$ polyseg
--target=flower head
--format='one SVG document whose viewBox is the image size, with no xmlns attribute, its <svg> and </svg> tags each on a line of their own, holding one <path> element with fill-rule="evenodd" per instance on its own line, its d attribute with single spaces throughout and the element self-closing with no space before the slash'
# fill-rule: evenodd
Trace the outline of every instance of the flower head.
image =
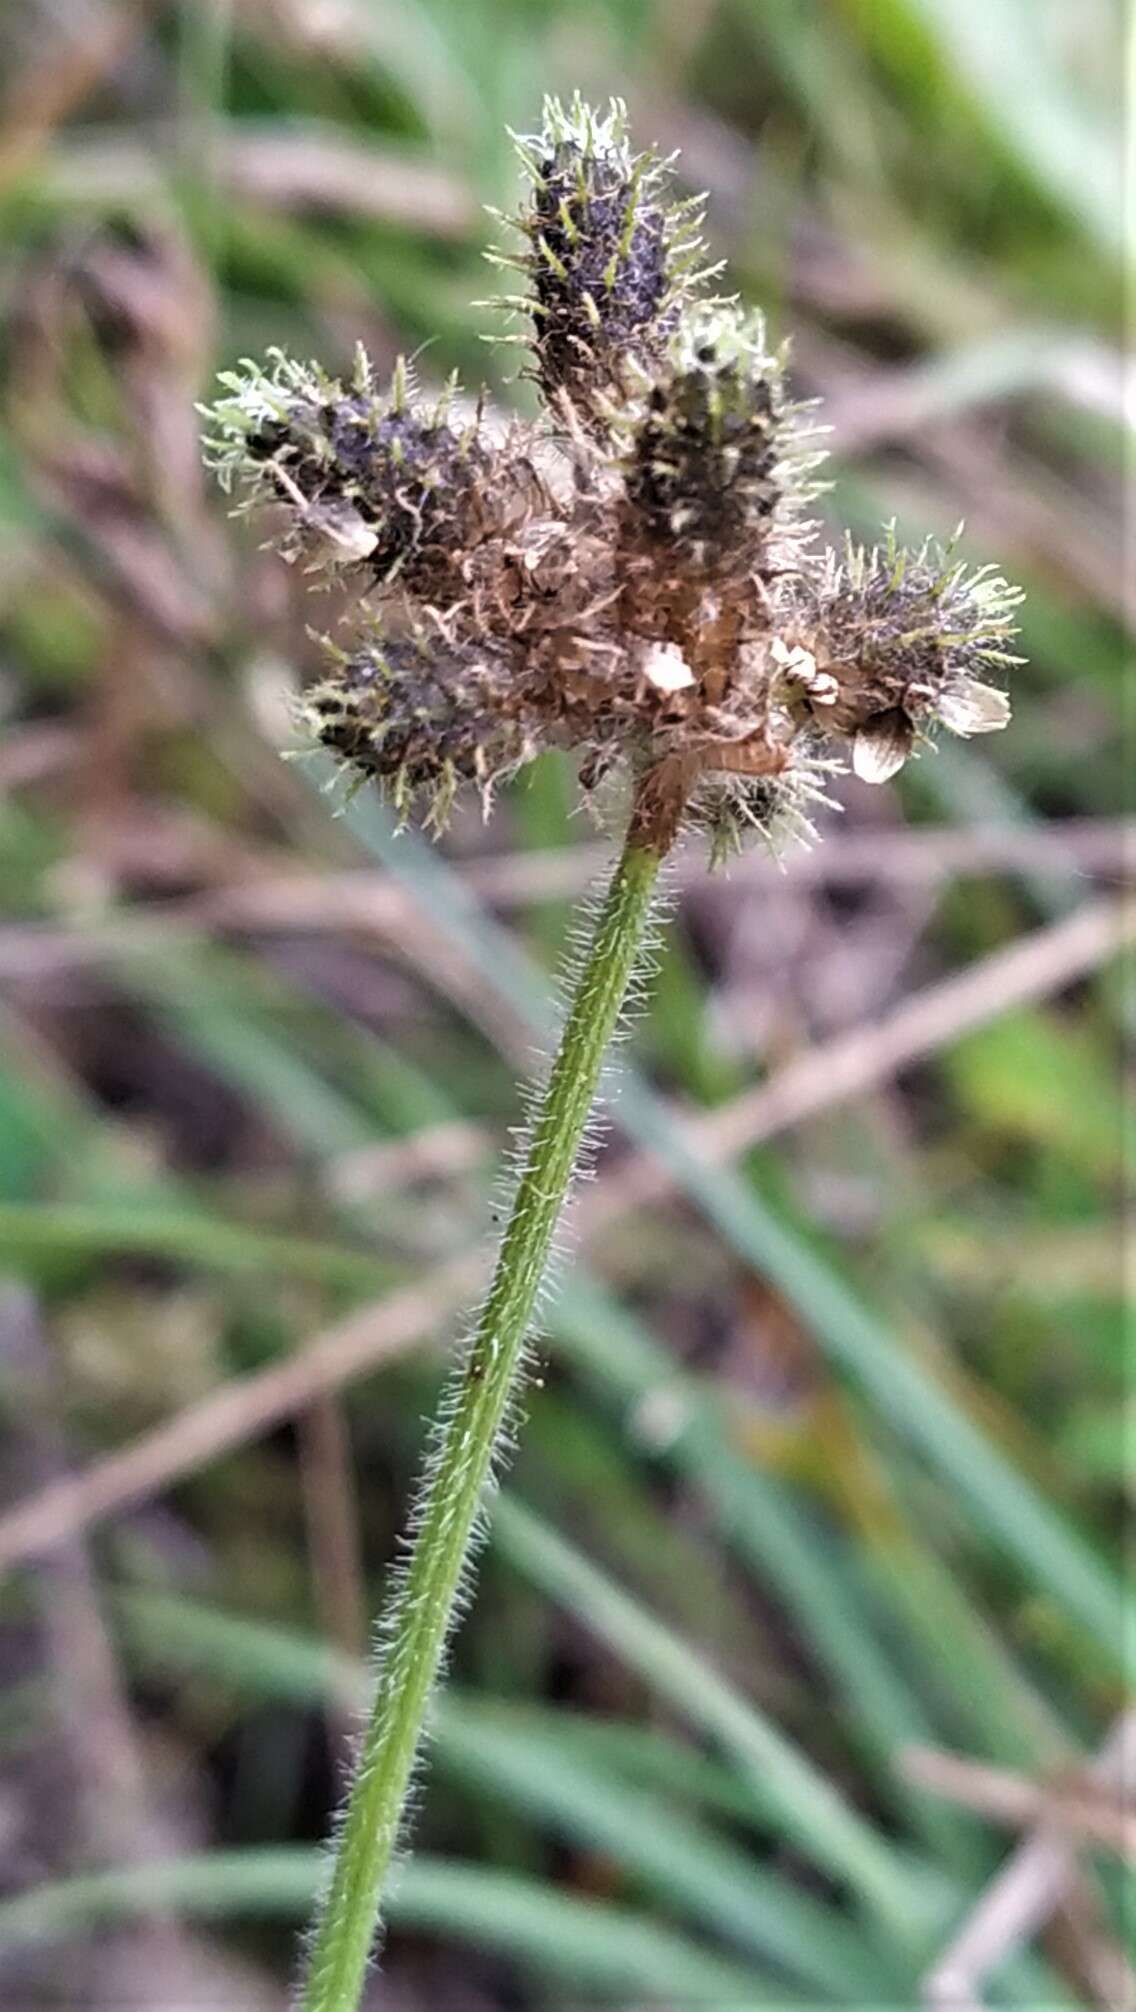
<svg viewBox="0 0 1136 2012">
<path fill-rule="evenodd" d="M 756 828 L 772 842 L 805 829 L 844 748 L 861 777 L 884 782 L 936 726 L 971 735 L 1005 725 L 1009 705 L 988 677 L 1019 661 L 1009 652 L 1020 594 L 989 566 L 973 572 L 930 541 L 908 554 L 889 531 L 882 546 L 819 552 L 805 513 L 816 494 L 814 429 L 787 393 L 784 352 L 769 349 L 762 316 L 697 295 L 695 210 L 667 198 L 668 162 L 631 150 L 621 105 L 601 118 L 576 99 L 568 110 L 549 100 L 540 133 L 518 143 L 531 191 L 520 217 L 533 367 L 546 411 L 503 432 L 483 423 L 480 402 L 458 421 L 452 387 L 431 406 L 416 399 L 404 365 L 380 391 L 361 352 L 347 384 L 276 353 L 223 378 L 208 447 L 223 486 L 278 507 L 278 545 L 315 568 L 360 571 L 366 595 L 354 636 L 335 646 L 302 711 L 310 732 L 352 772 L 439 826 L 459 785 L 473 785 L 487 806 L 497 783 L 546 747 L 572 751 L 587 792 L 612 775 L 632 782 L 640 816 L 664 850 L 684 819 L 708 829 L 715 857 Z"/>
</svg>

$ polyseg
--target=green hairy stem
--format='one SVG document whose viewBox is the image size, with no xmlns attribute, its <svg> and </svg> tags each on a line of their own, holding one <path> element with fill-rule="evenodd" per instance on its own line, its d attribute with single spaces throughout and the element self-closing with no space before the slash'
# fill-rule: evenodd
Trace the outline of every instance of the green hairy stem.
<svg viewBox="0 0 1136 2012">
<path fill-rule="evenodd" d="M 429 1700 L 455 1620 L 493 1471 L 507 1440 L 512 1406 L 521 1379 L 525 1344 L 555 1228 L 576 1168 L 603 1064 L 643 940 L 662 852 L 632 833 L 618 862 L 583 964 L 547 1087 L 534 1113 L 512 1209 L 483 1312 L 444 1399 L 414 1522 L 413 1548 L 380 1623 L 380 1652 L 375 1695 L 335 1848 L 332 1875 L 315 1928 L 301 2003 L 305 2012 L 353 2012 L 361 1995 L 389 1865 L 397 1844 Z"/>
</svg>

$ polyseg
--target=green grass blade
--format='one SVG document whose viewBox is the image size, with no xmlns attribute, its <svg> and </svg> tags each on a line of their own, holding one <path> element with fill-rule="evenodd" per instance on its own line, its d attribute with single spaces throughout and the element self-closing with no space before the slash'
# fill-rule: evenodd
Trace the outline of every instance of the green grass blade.
<svg viewBox="0 0 1136 2012">
<path fill-rule="evenodd" d="M 135 1202 L 0 1204 L 0 1258 L 30 1266 L 60 1257 L 150 1256 L 228 1274 L 250 1273 L 296 1278 L 361 1295 L 373 1294 L 394 1277 L 393 1267 L 364 1253 L 292 1234 L 252 1228 L 191 1210 L 139 1197 Z"/>
<path fill-rule="evenodd" d="M 274 1027 L 264 1007 L 263 990 L 254 986 L 239 960 L 180 945 L 157 950 L 152 956 L 122 954 L 116 961 L 121 976 L 174 1035 L 268 1113 L 291 1140 L 324 1158 L 372 1143 L 375 1131 L 355 1105 L 333 1088 L 313 1063 Z M 285 987 L 275 986 L 278 1000 Z"/>
<path fill-rule="evenodd" d="M 851 1926 L 831 1908 L 805 1894 L 755 1855 L 748 1856 L 665 1794 L 627 1782 L 611 1763 L 610 1747 L 587 1740 L 598 1728 L 561 1711 L 470 1699 L 449 1691 L 438 1698 L 433 1715 L 433 1749 L 438 1770 L 583 1846 L 612 1858 L 675 1912 L 759 1959 L 775 1961 L 816 1990 L 858 2003 L 900 1981 L 867 1951 Z M 306 1705 L 328 1695 L 352 1706 L 366 1700 L 366 1672 L 312 1639 L 168 1595 L 122 1588 L 114 1602 L 130 1651 L 146 1668 L 204 1673 L 259 1698 L 272 1697 Z M 645 1743 L 686 1759 L 682 1751 L 650 1734 Z M 639 1730 L 608 1725 L 615 1735 Z"/>
<path fill-rule="evenodd" d="M 629 1407 L 661 1399 L 667 1403 L 672 1424 L 659 1438 L 663 1458 L 692 1482 L 715 1509 L 718 1526 L 763 1579 L 770 1579 L 833 1674 L 844 1686 L 878 1756 L 892 1753 L 898 1742 L 929 1737 L 929 1724 L 850 1594 L 838 1555 L 798 1508 L 788 1491 L 734 1449 L 719 1406 L 697 1379 L 677 1371 L 670 1357 L 628 1310 L 590 1281 L 573 1277 L 550 1313 L 549 1324 L 564 1354 L 595 1383 Z"/>
<path fill-rule="evenodd" d="M 959 4 L 959 0 L 906 0 L 907 9 L 928 28 L 962 89 L 981 106 L 999 143 L 1010 146 L 1038 184 L 1082 224 L 1101 251 L 1111 258 L 1125 250 L 1119 139 L 1099 117 L 1099 109 L 1079 100 L 1066 68 L 1046 53 L 1046 40 L 1031 0 L 982 0 L 982 4 Z"/>
<path fill-rule="evenodd" d="M 925 1896 L 876 1831 L 845 1802 L 832 1785 L 768 1719 L 679 1638 L 515 1498 L 507 1496 L 498 1501 L 493 1530 L 495 1544 L 528 1579 L 610 1645 L 662 1695 L 727 1752 L 752 1789 L 767 1817 L 832 1876 L 846 1883 L 903 1940 L 918 1920 Z"/>
<path fill-rule="evenodd" d="M 545 1733 L 526 1732 L 508 1710 L 448 1698 L 439 1713 L 434 1737 L 440 1765 L 482 1794 L 501 1798 L 586 1849 L 597 1850 L 624 1866 L 667 1907 L 755 1958 L 777 1963 L 832 2002 L 863 2002 L 900 1982 L 873 1958 L 847 1920 L 719 1839 L 709 1827 L 685 1815 L 663 1797 L 632 1788 L 562 1748 L 551 1723 Z"/>
<path fill-rule="evenodd" d="M 909 1789 L 894 1777 L 894 1755 L 906 1743 L 932 1741 L 935 1724 L 884 1641 L 883 1602 L 875 1612 L 849 1572 L 839 1538 L 809 1517 L 786 1487 L 735 1449 L 719 1402 L 694 1378 L 677 1373 L 669 1356 L 625 1307 L 576 1272 L 549 1313 L 549 1328 L 567 1359 L 627 1411 L 652 1405 L 665 1407 L 670 1422 L 657 1441 L 659 1459 L 683 1476 L 707 1505 L 723 1538 L 764 1584 L 773 1588 L 833 1685 L 833 1705 L 847 1725 L 849 1737 L 885 1771 L 880 1793 L 902 1805 L 918 1828 L 948 1854 L 972 1859 L 973 1835 L 966 1823 L 939 1802 Z M 889 1632 L 894 1633 L 896 1614 L 888 1612 Z"/>
<path fill-rule="evenodd" d="M 755 1970 L 726 1960 L 633 1911 L 571 1898 L 513 1874 L 422 1856 L 403 1864 L 389 1904 L 393 1926 L 415 1933 L 430 1933 L 514 1960 L 544 1984 L 555 1982 L 615 1999 L 652 1996 L 699 2005 L 785 2005 L 803 2002 L 787 1988 Z M 210 1853 L 129 1867 L 52 1883 L 0 1904 L 0 1949 L 59 1942 L 101 1928 L 170 1911 L 195 1919 L 230 1921 L 252 1918 L 304 1920 L 324 1875 L 324 1854 L 307 1846 Z"/>
</svg>

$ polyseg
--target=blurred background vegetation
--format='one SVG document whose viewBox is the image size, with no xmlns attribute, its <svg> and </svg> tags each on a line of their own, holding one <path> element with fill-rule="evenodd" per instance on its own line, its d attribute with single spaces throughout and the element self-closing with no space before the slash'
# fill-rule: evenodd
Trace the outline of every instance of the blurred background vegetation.
<svg viewBox="0 0 1136 2012">
<path fill-rule="evenodd" d="M 1131 1400 L 1121 1367 L 1120 882 L 1124 858 L 1121 0 L 9 0 L 0 17 L 0 875 L 0 1370 L 6 1506 L 0 1529 L 0 1987 L 12 2006 L 279 2007 L 312 1888 L 364 1646 L 448 1342 L 485 1259 L 500 1164 L 574 902 L 604 858 L 560 761 L 542 761 L 511 789 L 488 830 L 468 809 L 435 854 L 362 799 L 336 820 L 310 764 L 281 764 L 289 694 L 315 661 L 301 585 L 226 517 L 199 470 L 194 407 L 218 369 L 273 342 L 342 367 L 357 340 L 523 400 L 510 351 L 485 347 L 484 204 L 515 200 L 507 125 L 531 130 L 545 90 L 626 95 L 639 138 L 682 149 L 682 182 L 710 190 L 710 235 L 833 424 L 833 521 L 950 533 L 1029 588 L 1011 732 L 925 757 L 879 793 L 844 780 L 819 850 L 708 879 L 694 849 L 681 861 L 655 991 L 625 1053 L 618 1118 L 578 1213 L 577 1255 L 551 1321 L 523 1444 L 454 1664 L 375 2002 L 394 2007 L 893 2005 L 986 2004 L 1130 2004 L 1117 1795 L 1125 1736 L 1116 1558 Z M 1059 1807 L 1067 1853 L 1031 1835 Z"/>
</svg>

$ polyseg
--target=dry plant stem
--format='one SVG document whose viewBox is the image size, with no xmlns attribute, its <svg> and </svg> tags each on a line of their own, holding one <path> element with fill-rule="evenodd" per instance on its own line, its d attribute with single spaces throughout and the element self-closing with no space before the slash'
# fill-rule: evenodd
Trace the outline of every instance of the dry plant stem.
<svg viewBox="0 0 1136 2012">
<path fill-rule="evenodd" d="M 397 1842 L 429 1699 L 461 1599 L 486 1490 L 508 1434 L 527 1336 L 551 1243 L 581 1150 L 601 1071 L 640 948 L 667 835 L 643 820 L 641 805 L 611 882 L 573 997 L 556 1060 L 531 1126 L 512 1210 L 482 1315 L 443 1406 L 442 1421 L 415 1517 L 413 1549 L 381 1625 L 377 1688 L 335 1849 L 333 1872 L 311 1944 L 303 2012 L 354 2012 L 362 1990 L 386 1876 Z"/>
</svg>

